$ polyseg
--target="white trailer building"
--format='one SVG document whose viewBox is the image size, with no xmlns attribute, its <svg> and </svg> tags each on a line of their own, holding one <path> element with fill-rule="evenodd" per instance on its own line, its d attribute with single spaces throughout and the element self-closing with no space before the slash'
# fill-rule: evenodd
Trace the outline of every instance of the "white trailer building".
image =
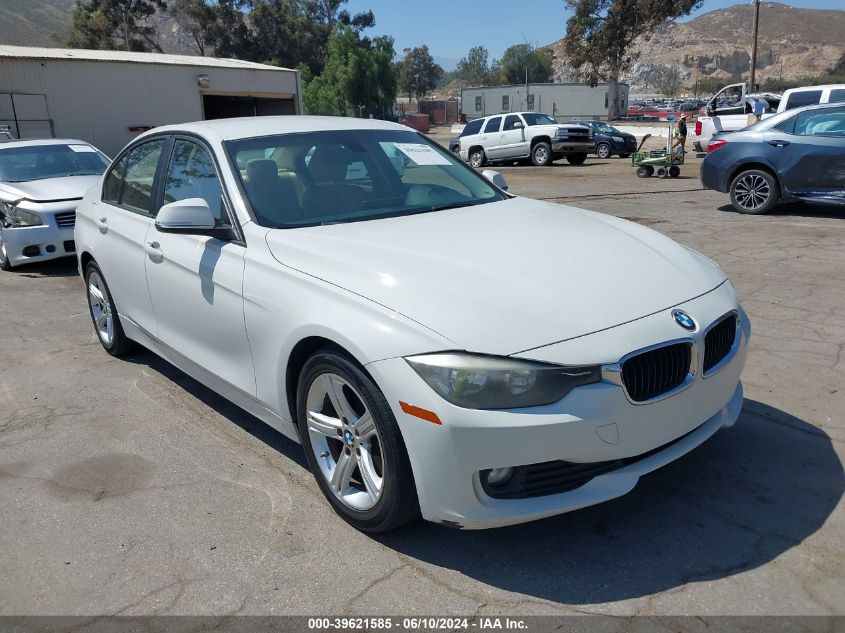
<svg viewBox="0 0 845 633">
<path fill-rule="evenodd" d="M 134 135 L 153 127 L 198 120 L 238 116 L 297 114 L 302 112 L 299 76 L 295 70 L 232 59 L 130 52 L 0 46 L 0 126 L 7 126 L 17 138 L 70 137 L 88 141 L 113 157 Z"/>
<path fill-rule="evenodd" d="M 599 84 L 595 87 L 579 83 L 558 83 L 554 84 L 524 84 L 466 88 L 462 90 L 461 111 L 467 120 L 508 112 L 531 111 L 544 112 L 564 121 L 572 118 L 595 119 L 608 119 L 609 104 L 608 84 Z M 620 84 L 618 94 L 620 112 L 626 113 L 628 105 L 628 84 Z"/>
</svg>

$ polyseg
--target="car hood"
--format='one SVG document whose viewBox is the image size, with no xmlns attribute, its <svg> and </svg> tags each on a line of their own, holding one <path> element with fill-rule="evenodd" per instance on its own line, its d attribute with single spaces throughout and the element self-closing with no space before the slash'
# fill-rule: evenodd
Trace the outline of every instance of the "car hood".
<svg viewBox="0 0 845 633">
<path fill-rule="evenodd" d="M 270 231 L 265 236 L 271 252 L 280 263 L 326 281 L 381 304 L 445 336 L 462 349 L 493 354 L 507 355 L 595 332 L 663 310 L 714 289 L 725 280 L 723 272 L 708 259 L 643 226 L 603 214 L 521 198 L 438 212 L 353 223 Z"/>
<path fill-rule="evenodd" d="M 85 192 L 97 183 L 101 177 L 99 174 L 90 176 L 72 176 L 20 182 L 1 182 L 0 187 L 3 191 L 13 196 L 39 202 L 80 199 L 84 196 Z"/>
</svg>

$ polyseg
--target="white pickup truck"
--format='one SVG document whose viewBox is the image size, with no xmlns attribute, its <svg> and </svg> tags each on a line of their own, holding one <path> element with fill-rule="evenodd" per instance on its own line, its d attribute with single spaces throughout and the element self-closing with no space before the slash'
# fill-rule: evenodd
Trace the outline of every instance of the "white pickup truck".
<svg viewBox="0 0 845 633">
<path fill-rule="evenodd" d="M 746 83 L 737 83 L 725 87 L 713 96 L 705 106 L 705 116 L 699 116 L 695 124 L 693 146 L 696 151 L 706 151 L 712 136 L 718 132 L 726 132 L 735 131 L 745 128 L 749 123 L 749 115 L 755 114 L 755 105 L 764 112 L 777 110 L 782 96 L 771 93 L 762 93 L 748 94 Z"/>
<path fill-rule="evenodd" d="M 460 157 L 476 168 L 488 163 L 512 161 L 529 157 L 535 165 L 550 165 L 556 158 L 565 157 L 570 164 L 581 164 L 595 148 L 592 129 L 583 125 L 560 123 L 547 114 L 532 112 L 517 112 L 491 116 L 469 122 L 460 137 Z"/>
</svg>

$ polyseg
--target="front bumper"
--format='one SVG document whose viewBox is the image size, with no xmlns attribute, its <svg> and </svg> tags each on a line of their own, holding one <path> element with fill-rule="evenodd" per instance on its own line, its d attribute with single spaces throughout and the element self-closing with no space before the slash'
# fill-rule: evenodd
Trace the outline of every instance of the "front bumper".
<svg viewBox="0 0 845 633">
<path fill-rule="evenodd" d="M 716 373 L 704 379 L 700 373 L 690 386 L 672 396 L 650 404 L 632 404 L 621 386 L 606 381 L 576 389 L 559 402 L 547 406 L 507 411 L 464 410 L 441 399 L 401 358 L 378 361 L 366 366 L 386 395 L 402 432 L 413 470 L 422 514 L 428 520 L 469 529 L 497 527 L 539 519 L 606 501 L 630 491 L 642 475 L 671 462 L 696 447 L 720 429 L 735 424 L 744 400 L 739 376 L 745 361 L 750 325 L 727 284 L 680 306 L 701 324 L 700 331 L 688 336 L 700 345 L 703 340 L 703 330 L 731 310 L 738 310 L 741 318 L 740 339 L 732 358 Z M 482 489 L 479 473 L 483 470 L 561 460 L 578 463 L 594 463 L 646 455 L 606 474 L 600 475 L 572 491 L 521 499 L 492 499 Z M 519 356 L 567 364 L 612 363 L 631 351 L 676 338 L 678 328 L 667 310 L 616 328 L 536 350 Z M 443 424 L 438 426 L 402 412 L 399 400 L 436 412 Z"/>
<path fill-rule="evenodd" d="M 552 141 L 552 150 L 554 154 L 585 153 L 591 153 L 594 151 L 595 143 L 594 141 L 579 141 L 558 138 L 554 138 Z"/>
<path fill-rule="evenodd" d="M 74 236 L 74 228 L 60 228 L 48 225 L 29 227 L 0 227 L 8 258 L 12 266 L 51 260 L 58 258 L 75 255 Z"/>
</svg>

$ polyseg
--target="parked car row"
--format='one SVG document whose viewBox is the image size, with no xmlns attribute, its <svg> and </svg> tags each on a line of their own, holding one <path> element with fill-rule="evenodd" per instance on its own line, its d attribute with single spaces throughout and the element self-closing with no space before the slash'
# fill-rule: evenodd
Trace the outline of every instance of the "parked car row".
<svg viewBox="0 0 845 633">
<path fill-rule="evenodd" d="M 627 157 L 636 150 L 636 138 L 632 135 L 618 130 L 605 122 L 597 120 L 572 120 L 562 124 L 548 114 L 533 112 L 520 112 L 511 114 L 490 116 L 473 120 L 466 125 L 460 135 L 450 140 L 449 149 L 477 168 L 489 163 L 516 161 L 529 158 L 534 165 L 545 166 L 562 157 L 572 164 L 582 164 L 590 153 L 594 153 L 600 158 L 605 159 L 615 155 Z"/>
<path fill-rule="evenodd" d="M 424 136 L 401 125 L 372 120 L 318 117 L 260 117 L 164 126 L 138 136 L 109 164 L 95 148 L 77 141 L 56 142 L 53 150 L 0 147 L 7 200 L 3 226 L 21 232 L 59 217 L 23 182 L 49 184 L 68 207 L 77 205 L 78 189 L 58 190 L 74 178 L 92 178 L 77 209 L 73 240 L 94 331 L 106 353 L 119 357 L 141 344 L 285 435 L 301 443 L 318 486 L 338 515 L 360 530 L 380 533 L 419 517 L 457 528 L 488 528 L 539 519 L 624 495 L 646 474 L 686 454 L 737 419 L 744 399 L 740 379 L 752 328 L 725 273 L 709 259 L 644 226 L 615 217 L 510 195 L 500 174 L 477 171 Z M 594 144 L 588 127 L 535 120 L 525 114 L 517 117 L 529 139 L 516 153 L 534 155 L 541 165 L 555 154 L 584 155 Z M 70 153 L 90 156 L 81 164 Z M 47 168 L 42 162 L 71 161 Z"/>
</svg>

